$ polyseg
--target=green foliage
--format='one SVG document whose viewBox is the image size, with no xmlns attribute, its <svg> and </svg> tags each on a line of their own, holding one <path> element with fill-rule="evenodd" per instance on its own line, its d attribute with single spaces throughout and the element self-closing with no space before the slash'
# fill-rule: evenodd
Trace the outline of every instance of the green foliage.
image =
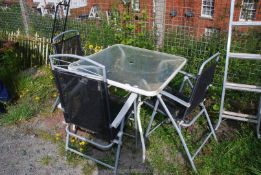
<svg viewBox="0 0 261 175">
<path fill-rule="evenodd" d="M 1 30 L 13 31 L 17 31 L 17 29 L 20 29 L 20 31 L 23 31 L 24 27 L 22 21 L 21 10 L 19 4 L 16 4 L 11 6 L 5 10 L 0 8 L 0 22 Z M 1 5 L 1 1 L 0 3 Z"/>
<path fill-rule="evenodd" d="M 20 69 L 21 63 L 21 62 L 14 52 L 15 48 L 10 48 L 7 50 L 3 52 L 5 53 L 1 54 L 0 55 L 0 78 L 4 83 L 8 84 L 12 83 L 10 81 L 14 75 L 15 76 Z"/>
<path fill-rule="evenodd" d="M 34 106 L 30 106 L 32 105 L 28 103 L 22 103 L 20 104 L 8 106 L 8 113 L 1 116 L 0 120 L 0 124 L 12 124 L 17 122 L 20 121 L 28 119 L 34 114 Z"/>
</svg>

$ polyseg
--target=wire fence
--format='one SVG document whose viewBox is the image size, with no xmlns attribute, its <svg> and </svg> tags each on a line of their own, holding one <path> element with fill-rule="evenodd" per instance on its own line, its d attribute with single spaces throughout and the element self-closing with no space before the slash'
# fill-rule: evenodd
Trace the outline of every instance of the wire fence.
<svg viewBox="0 0 261 175">
<path fill-rule="evenodd" d="M 93 47 L 103 48 L 118 43 L 126 44 L 183 56 L 188 59 L 188 63 L 185 68 L 188 72 L 196 73 L 200 65 L 209 57 L 218 51 L 221 52 L 221 62 L 217 71 L 217 75 L 215 79 L 216 91 L 221 92 L 222 83 L 226 50 L 226 44 L 228 27 L 230 8 L 230 0 L 221 0 L 217 1 L 211 0 L 188 0 L 184 1 L 180 0 L 133 0 L 129 1 L 119 0 L 82 0 L 72 2 L 67 25 L 67 29 L 74 29 L 79 30 L 85 54 L 91 54 L 93 51 Z M 36 33 L 41 38 L 51 38 L 54 12 L 55 8 L 55 1 L 28 0 L 24 1 L 20 0 L 2 0 L 0 3 L 0 28 L 1 32 L 17 32 L 18 29 L 23 35 L 28 35 L 28 37 L 34 37 Z M 232 51 L 239 52 L 261 53 L 261 27 L 254 27 L 249 29 L 245 28 L 233 28 L 234 32 L 232 44 Z M 233 60 L 230 65 L 229 80 L 244 83 L 261 85 L 261 61 L 235 61 Z M 260 1 L 248 1 L 248 5 L 243 0 L 236 0 L 235 20 L 261 20 Z"/>
</svg>

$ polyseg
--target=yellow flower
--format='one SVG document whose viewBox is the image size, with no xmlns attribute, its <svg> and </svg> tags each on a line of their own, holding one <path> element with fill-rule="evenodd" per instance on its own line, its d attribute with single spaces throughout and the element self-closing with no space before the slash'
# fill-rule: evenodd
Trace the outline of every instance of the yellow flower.
<svg viewBox="0 0 261 175">
<path fill-rule="evenodd" d="M 40 99 L 39 95 L 38 97 L 37 95 L 35 98 L 36 101 L 39 101 Z"/>
<path fill-rule="evenodd" d="M 55 134 L 55 139 L 57 140 L 61 140 L 60 139 L 62 136 L 62 134 L 58 133 Z"/>
<path fill-rule="evenodd" d="M 78 145 L 82 146 L 86 145 L 86 142 L 84 141 L 82 141 L 78 143 L 80 144 Z"/>
<path fill-rule="evenodd" d="M 53 97 L 57 97 L 57 94 L 55 93 L 51 96 Z"/>
<path fill-rule="evenodd" d="M 57 137 L 61 137 L 61 134 L 60 133 L 56 133 L 55 137 L 56 136 Z"/>
<path fill-rule="evenodd" d="M 72 143 L 75 143 L 76 139 L 74 137 L 70 139 L 71 144 Z"/>
<path fill-rule="evenodd" d="M 95 47 L 94 46 L 90 44 L 89 47 L 90 51 L 91 50 Z"/>
<path fill-rule="evenodd" d="M 102 47 L 96 45 L 95 49 L 94 47 L 94 52 L 96 53 L 102 50 Z"/>
</svg>

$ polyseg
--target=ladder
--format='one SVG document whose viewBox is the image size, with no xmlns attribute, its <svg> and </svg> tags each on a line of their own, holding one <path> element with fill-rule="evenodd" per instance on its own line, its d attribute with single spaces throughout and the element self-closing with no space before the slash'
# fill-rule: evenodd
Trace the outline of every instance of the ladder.
<svg viewBox="0 0 261 175">
<path fill-rule="evenodd" d="M 261 26 L 261 21 L 233 21 L 234 14 L 235 0 L 231 0 L 230 11 L 229 30 L 228 32 L 227 49 L 225 67 L 224 77 L 223 84 L 223 88 L 222 92 L 220 109 L 219 120 L 217 124 L 215 129 L 217 130 L 219 127 L 222 120 L 223 119 L 229 119 L 249 122 L 257 124 L 256 131 L 257 129 L 257 138 L 261 138 L 260 132 L 261 110 L 261 95 L 260 98 L 258 114 L 257 115 L 253 115 L 238 113 L 224 110 L 224 103 L 226 91 L 228 89 L 232 90 L 245 91 L 259 93 L 261 93 L 261 87 L 259 86 L 244 84 L 237 83 L 233 82 L 229 82 L 227 79 L 228 73 L 229 60 L 232 59 L 256 60 L 257 60 L 261 61 L 261 54 L 238 53 L 234 53 L 230 52 L 233 27 L 239 26 Z"/>
</svg>

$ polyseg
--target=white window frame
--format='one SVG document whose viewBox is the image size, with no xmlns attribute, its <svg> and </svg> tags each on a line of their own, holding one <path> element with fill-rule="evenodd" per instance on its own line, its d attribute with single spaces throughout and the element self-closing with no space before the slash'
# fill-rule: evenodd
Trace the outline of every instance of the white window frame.
<svg viewBox="0 0 261 175">
<path fill-rule="evenodd" d="M 140 0 L 131 0 L 131 6 L 133 10 L 133 11 L 138 12 L 140 12 Z"/>
<path fill-rule="evenodd" d="M 241 8 L 240 10 L 239 21 L 251 21 L 255 19 L 256 15 L 256 4 L 255 0 L 242 0 Z M 245 12 L 250 14 L 247 14 L 247 18 L 244 18 L 246 17 L 242 15 L 243 11 L 243 10 L 247 11 Z M 244 9 L 245 4 L 247 4 L 246 7 L 246 9 Z M 252 16 L 251 17 L 251 18 L 248 17 Z"/>
<path fill-rule="evenodd" d="M 204 34 L 206 37 L 210 37 L 215 34 L 217 34 L 221 31 L 219 29 L 210 27 L 206 27 L 204 33 Z"/>
<path fill-rule="evenodd" d="M 215 4 L 215 0 L 202 0 L 201 11 L 201 17 L 208 18 L 213 18 L 214 14 Z M 208 8 L 208 9 L 210 12 L 210 14 L 204 14 L 204 8 Z M 205 2 L 207 3 L 207 2 L 211 3 L 212 1 L 213 5 L 214 6 L 211 5 L 204 5 L 204 1 Z"/>
</svg>

